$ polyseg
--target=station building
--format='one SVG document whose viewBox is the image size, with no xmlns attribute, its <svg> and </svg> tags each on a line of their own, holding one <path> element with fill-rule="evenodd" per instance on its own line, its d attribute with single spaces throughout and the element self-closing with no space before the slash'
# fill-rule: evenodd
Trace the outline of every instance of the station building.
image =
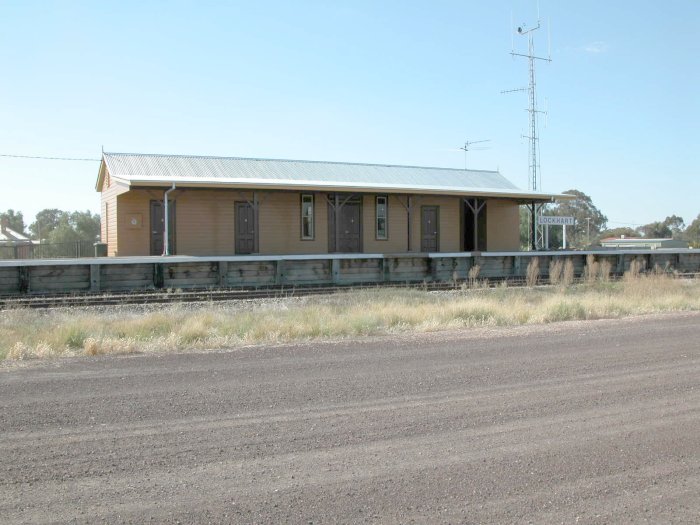
<svg viewBox="0 0 700 525">
<path fill-rule="evenodd" d="M 102 239 L 110 256 L 172 255 L 222 256 L 255 254 L 276 255 L 347 253 L 398 254 L 403 253 L 444 253 L 519 250 L 519 208 L 569 198 L 565 195 L 520 190 L 497 171 L 332 162 L 146 154 L 103 153 L 95 189 L 101 193 Z"/>
</svg>

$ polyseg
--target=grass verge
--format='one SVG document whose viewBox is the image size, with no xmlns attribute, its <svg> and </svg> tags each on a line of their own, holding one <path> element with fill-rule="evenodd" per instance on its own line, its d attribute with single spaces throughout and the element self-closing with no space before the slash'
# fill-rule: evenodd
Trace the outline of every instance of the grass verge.
<svg viewBox="0 0 700 525">
<path fill-rule="evenodd" d="M 534 288 L 465 289 L 459 292 L 435 293 L 413 290 L 381 289 L 345 293 L 296 301 L 280 301 L 254 308 L 243 309 L 238 305 L 215 305 L 193 308 L 187 305 L 170 305 L 153 312 L 125 311 L 95 313 L 66 309 L 50 311 L 12 310 L 0 313 L 0 359 L 23 359 L 67 356 L 198 350 L 214 348 L 232 348 L 248 345 L 345 338 L 406 332 L 421 332 L 489 326 L 509 326 L 620 317 L 661 312 L 700 310 L 700 282 L 653 274 L 628 279 L 615 283 L 600 281 L 570 286 L 554 286 Z"/>
</svg>

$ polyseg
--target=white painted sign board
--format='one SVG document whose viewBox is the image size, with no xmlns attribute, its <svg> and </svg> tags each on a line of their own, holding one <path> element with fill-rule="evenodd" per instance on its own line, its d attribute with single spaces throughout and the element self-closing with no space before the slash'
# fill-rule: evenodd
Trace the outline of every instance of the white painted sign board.
<svg viewBox="0 0 700 525">
<path fill-rule="evenodd" d="M 574 217 L 554 216 L 538 216 L 538 223 L 541 225 L 574 225 L 575 223 Z"/>
<path fill-rule="evenodd" d="M 557 216 L 542 216 L 542 215 L 538 217 L 538 224 L 546 226 L 546 237 L 547 239 L 546 244 L 548 249 L 549 239 L 548 231 L 550 226 L 554 225 L 558 226 L 562 226 L 563 240 L 563 248 L 566 249 L 566 226 L 569 225 L 571 226 L 575 224 L 575 221 L 573 217 Z"/>
</svg>

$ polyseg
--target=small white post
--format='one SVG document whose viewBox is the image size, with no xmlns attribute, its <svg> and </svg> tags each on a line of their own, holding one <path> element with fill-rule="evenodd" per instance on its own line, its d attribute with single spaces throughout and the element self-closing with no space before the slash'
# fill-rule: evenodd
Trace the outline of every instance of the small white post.
<svg viewBox="0 0 700 525">
<path fill-rule="evenodd" d="M 549 249 L 549 225 L 548 223 L 545 227 L 545 247 L 548 251 Z"/>
<path fill-rule="evenodd" d="M 164 245 L 163 256 L 170 256 L 169 237 L 169 218 L 168 197 L 169 193 L 177 189 L 174 182 L 171 188 L 164 192 Z"/>
<path fill-rule="evenodd" d="M 563 249 L 566 250 L 566 225 L 564 224 L 562 225 L 563 231 Z"/>
</svg>

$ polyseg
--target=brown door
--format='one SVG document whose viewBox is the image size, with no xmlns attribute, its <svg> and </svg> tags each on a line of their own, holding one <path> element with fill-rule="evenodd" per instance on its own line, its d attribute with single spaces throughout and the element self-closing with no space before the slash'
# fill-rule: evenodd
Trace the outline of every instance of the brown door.
<svg viewBox="0 0 700 525">
<path fill-rule="evenodd" d="M 150 203 L 150 224 L 151 228 L 150 245 L 150 255 L 162 255 L 164 252 L 164 205 L 163 201 L 152 200 Z M 169 200 L 168 204 L 169 226 L 169 254 L 176 254 L 175 237 L 175 224 L 176 210 L 175 201 Z"/>
<path fill-rule="evenodd" d="M 337 249 L 335 249 L 335 214 L 333 206 L 329 206 L 329 233 L 330 251 L 335 251 L 345 253 L 360 253 L 362 250 L 362 241 L 361 204 L 359 199 L 346 202 L 340 207 L 339 214 L 338 242 Z"/>
<path fill-rule="evenodd" d="M 255 239 L 255 226 L 253 206 L 251 204 L 243 202 L 235 202 L 235 254 L 249 254 L 254 253 Z"/>
<path fill-rule="evenodd" d="M 439 252 L 439 213 L 438 206 L 421 206 L 421 252 Z"/>
</svg>

